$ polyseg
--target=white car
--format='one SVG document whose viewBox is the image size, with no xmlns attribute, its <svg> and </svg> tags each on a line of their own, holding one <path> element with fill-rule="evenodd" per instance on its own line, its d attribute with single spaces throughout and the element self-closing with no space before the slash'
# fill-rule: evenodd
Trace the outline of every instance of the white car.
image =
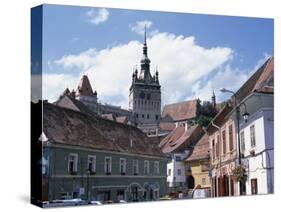
<svg viewBox="0 0 281 212">
<path fill-rule="evenodd" d="M 90 204 L 97 205 L 101 205 L 103 204 L 99 201 L 90 201 Z"/>
</svg>

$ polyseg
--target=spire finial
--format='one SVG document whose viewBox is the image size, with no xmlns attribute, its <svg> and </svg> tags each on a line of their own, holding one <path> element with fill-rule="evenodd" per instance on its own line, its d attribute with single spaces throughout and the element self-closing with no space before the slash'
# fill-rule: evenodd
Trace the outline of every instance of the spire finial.
<svg viewBox="0 0 281 212">
<path fill-rule="evenodd" d="M 212 102 L 213 107 L 216 108 L 216 98 L 215 93 L 213 88 Z"/>
<path fill-rule="evenodd" d="M 147 56 L 147 49 L 146 36 L 146 26 L 145 24 L 144 33 L 144 38 L 143 51 L 143 55 Z"/>
<path fill-rule="evenodd" d="M 146 46 L 146 25 L 145 23 L 144 30 L 144 43 Z"/>
</svg>

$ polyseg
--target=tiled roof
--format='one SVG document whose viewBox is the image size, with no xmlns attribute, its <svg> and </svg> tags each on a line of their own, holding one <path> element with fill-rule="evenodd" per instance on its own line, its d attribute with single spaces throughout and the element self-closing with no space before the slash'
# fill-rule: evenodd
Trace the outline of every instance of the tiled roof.
<svg viewBox="0 0 281 212">
<path fill-rule="evenodd" d="M 129 125 L 122 124 L 95 116 L 89 115 L 76 110 L 59 107 L 55 105 L 47 103 L 44 103 L 43 110 L 43 130 L 50 142 L 66 145 L 75 146 L 79 146 L 87 148 L 111 151 L 156 156 L 164 157 L 164 156 L 159 147 L 155 144 L 151 143 L 146 135 L 137 128 Z"/>
<path fill-rule="evenodd" d="M 165 131 L 172 131 L 175 127 L 175 123 L 171 122 L 160 122 L 159 127 L 160 130 Z"/>
<path fill-rule="evenodd" d="M 255 87 L 254 85 L 253 91 L 260 91 L 264 92 L 268 91 L 269 92 L 273 92 L 274 80 L 274 57 L 271 57 L 267 63 L 264 70 L 261 75 L 257 81 Z"/>
<path fill-rule="evenodd" d="M 129 120 L 128 119 L 126 116 L 120 116 L 116 118 L 116 121 L 119 123 L 127 124 Z"/>
<path fill-rule="evenodd" d="M 159 145 L 161 148 L 163 153 L 168 153 L 180 151 L 184 150 L 182 148 L 188 147 L 190 143 L 198 138 L 199 135 L 200 137 L 203 131 L 202 128 L 198 125 L 193 125 L 195 126 L 190 126 L 186 131 L 184 126 L 181 126 L 176 128 L 166 137 L 161 141 Z"/>
<path fill-rule="evenodd" d="M 116 121 L 116 118 L 112 115 L 114 114 L 102 114 L 101 117 L 105 119 L 111 120 L 112 121 Z"/>
<path fill-rule="evenodd" d="M 274 57 L 270 57 L 245 83 L 241 86 L 235 94 L 237 102 L 238 103 L 242 101 L 249 95 L 254 92 L 273 93 L 274 87 Z M 233 104 L 226 104 L 225 105 L 214 118 L 213 122 L 218 125 L 223 124 L 226 120 L 226 116 L 231 112 L 233 108 Z M 207 128 L 209 134 L 210 134 L 214 131 L 214 127 L 212 127 L 211 123 L 210 123 Z M 232 102 L 233 103 L 234 103 L 234 94 L 231 98 Z"/>
<path fill-rule="evenodd" d="M 80 101 L 79 101 L 72 97 L 68 95 L 63 95 L 65 96 L 62 96 L 55 102 L 53 104 L 60 107 L 66 108 L 88 114 L 94 114 L 94 112 L 92 111 Z"/>
<path fill-rule="evenodd" d="M 91 86 L 90 82 L 87 76 L 85 75 L 83 75 L 80 81 L 76 91 L 76 96 L 82 95 L 83 96 L 95 96 L 96 94 L 96 92 L 94 93 Z"/>
<path fill-rule="evenodd" d="M 257 91 L 258 92 L 263 90 L 266 85 L 270 84 L 270 80 L 273 78 L 274 66 L 274 59 L 275 58 L 271 57 L 245 82 L 235 94 L 237 99 L 237 103 L 241 101 L 253 92 Z M 234 97 L 232 97 L 233 102 L 234 101 Z"/>
<path fill-rule="evenodd" d="M 191 153 L 186 160 L 187 161 L 191 161 L 207 159 L 209 158 L 209 136 L 205 133 L 195 145 Z"/>
<path fill-rule="evenodd" d="M 196 117 L 197 107 L 197 100 L 188 100 L 190 101 L 186 101 L 172 104 L 165 105 L 163 109 L 162 116 L 164 118 L 169 115 L 174 121 L 177 121 L 191 119 Z"/>
</svg>

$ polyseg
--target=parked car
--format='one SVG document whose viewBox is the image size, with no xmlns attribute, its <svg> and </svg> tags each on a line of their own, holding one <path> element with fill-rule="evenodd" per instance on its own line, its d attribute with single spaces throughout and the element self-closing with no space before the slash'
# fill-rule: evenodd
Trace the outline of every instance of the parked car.
<svg viewBox="0 0 281 212">
<path fill-rule="evenodd" d="M 206 198 L 210 197 L 210 191 L 209 189 L 205 189 L 199 188 L 201 189 L 194 189 L 192 195 L 192 196 L 194 199 L 199 198 Z"/>
<path fill-rule="evenodd" d="M 95 205 L 101 205 L 103 204 L 99 201 L 90 201 L 89 205 L 90 204 Z"/>
<path fill-rule="evenodd" d="M 54 200 L 50 201 L 49 207 L 50 206 L 68 206 L 83 205 L 88 203 L 86 201 L 79 198 L 74 198 L 76 199 L 64 199 Z"/>
<path fill-rule="evenodd" d="M 104 201 L 103 204 L 110 204 L 115 203 L 111 200 L 106 200 L 108 201 Z"/>
</svg>

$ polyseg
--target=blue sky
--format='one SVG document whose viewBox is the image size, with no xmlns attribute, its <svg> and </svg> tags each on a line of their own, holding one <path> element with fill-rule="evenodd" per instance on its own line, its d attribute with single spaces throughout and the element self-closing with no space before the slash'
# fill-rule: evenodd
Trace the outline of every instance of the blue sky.
<svg viewBox="0 0 281 212">
<path fill-rule="evenodd" d="M 148 53 L 152 63 L 152 73 L 157 65 L 160 75 L 160 80 L 163 90 L 163 104 L 175 102 L 193 98 L 200 98 L 208 101 L 213 88 L 217 94 L 218 100 L 222 101 L 228 97 L 219 93 L 218 86 L 227 86 L 233 90 L 238 89 L 241 85 L 269 55 L 273 54 L 273 19 L 267 19 L 179 13 L 97 8 L 63 6 L 53 5 L 44 5 L 43 38 L 43 70 L 45 78 L 45 97 L 53 101 L 62 91 L 65 86 L 76 89 L 81 74 L 87 74 L 93 86 L 97 91 L 100 101 L 127 107 L 128 101 L 128 91 L 131 80 L 132 67 L 139 64 L 142 52 L 141 45 L 143 41 L 142 31 L 145 22 L 148 27 Z"/>
</svg>

